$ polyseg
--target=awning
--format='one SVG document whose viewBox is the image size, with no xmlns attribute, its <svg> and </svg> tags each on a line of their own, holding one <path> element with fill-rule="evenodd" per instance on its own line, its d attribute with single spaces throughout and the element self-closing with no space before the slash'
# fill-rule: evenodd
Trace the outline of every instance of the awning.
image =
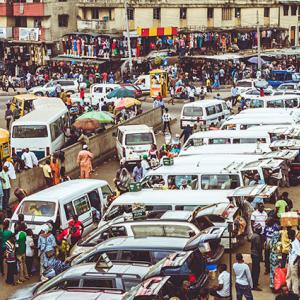
<svg viewBox="0 0 300 300">
<path fill-rule="evenodd" d="M 50 59 L 51 61 L 70 62 L 82 63 L 91 64 L 103 64 L 107 61 L 105 60 L 90 59 L 82 58 L 76 58 L 68 57 L 61 55 L 63 56 L 57 56 Z"/>
<path fill-rule="evenodd" d="M 143 28 L 139 27 L 138 26 L 137 31 L 138 36 L 144 37 L 157 36 L 168 36 L 177 35 L 178 29 L 177 27 L 157 27 Z"/>
</svg>

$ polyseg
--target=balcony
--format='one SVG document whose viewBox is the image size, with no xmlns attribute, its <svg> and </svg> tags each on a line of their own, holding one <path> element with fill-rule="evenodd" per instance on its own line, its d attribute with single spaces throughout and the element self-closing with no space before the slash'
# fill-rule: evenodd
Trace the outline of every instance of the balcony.
<svg viewBox="0 0 300 300">
<path fill-rule="evenodd" d="M 45 15 L 44 8 L 44 3 L 13 3 L 13 16 L 26 16 L 30 17 L 30 16 L 34 17 L 43 16 Z"/>
<path fill-rule="evenodd" d="M 12 4 L 8 3 L 0 3 L 0 16 L 12 16 L 13 14 L 13 9 Z"/>
<path fill-rule="evenodd" d="M 98 20 L 77 20 L 77 25 L 78 31 L 98 31 L 96 32 L 102 31 L 106 31 L 110 29 L 109 22 L 110 21 Z"/>
<path fill-rule="evenodd" d="M 37 28 L 19 27 L 14 27 L 13 30 L 13 39 L 15 40 L 32 42 L 45 41 L 46 35 L 46 29 L 44 28 Z"/>
</svg>

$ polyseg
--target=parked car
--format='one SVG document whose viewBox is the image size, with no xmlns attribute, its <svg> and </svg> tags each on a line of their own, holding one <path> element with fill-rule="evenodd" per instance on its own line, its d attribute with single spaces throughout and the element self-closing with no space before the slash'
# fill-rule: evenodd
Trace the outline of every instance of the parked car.
<svg viewBox="0 0 300 300">
<path fill-rule="evenodd" d="M 265 89 L 269 86 L 268 82 L 264 80 L 245 79 L 237 81 L 236 87 L 238 91 L 238 94 L 240 94 L 250 89 L 255 89 L 259 87 L 263 87 Z"/>
<path fill-rule="evenodd" d="M 85 82 L 80 83 L 79 84 L 77 80 L 73 79 L 61 79 L 59 80 L 52 80 L 50 81 L 46 84 L 42 86 L 38 86 L 31 88 L 28 92 L 35 95 L 39 96 L 43 96 L 47 94 L 45 93 L 50 93 L 54 92 L 58 84 L 59 85 L 60 85 L 63 90 L 68 93 L 72 94 L 78 92 L 80 88 L 84 88 L 84 90 L 87 86 Z"/>
<path fill-rule="evenodd" d="M 144 262 L 132 262 L 128 263 L 120 262 L 115 262 L 110 266 L 103 261 L 100 260 L 96 263 L 92 263 L 77 265 L 73 267 L 45 282 L 39 282 L 19 288 L 15 293 L 8 298 L 8 300 L 28 300 L 43 293 L 47 293 L 59 290 L 75 289 L 76 288 L 81 289 L 106 290 L 110 290 L 113 292 L 123 293 L 133 287 L 140 283 L 149 270 L 150 265 Z M 56 299 L 55 297 L 51 299 Z"/>
<path fill-rule="evenodd" d="M 291 90 L 289 91 L 299 90 L 299 83 L 292 82 L 290 83 L 286 83 L 280 84 L 277 88 L 277 90 L 284 90 L 282 91 Z"/>
</svg>

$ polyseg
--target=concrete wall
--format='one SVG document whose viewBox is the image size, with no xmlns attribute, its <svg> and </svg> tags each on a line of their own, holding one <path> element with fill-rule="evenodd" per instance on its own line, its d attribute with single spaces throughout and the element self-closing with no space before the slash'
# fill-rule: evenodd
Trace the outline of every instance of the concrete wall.
<svg viewBox="0 0 300 300">
<path fill-rule="evenodd" d="M 94 136 L 90 139 L 89 146 L 91 151 L 94 155 L 94 162 L 98 163 L 114 155 L 115 151 L 115 137 L 112 136 L 117 130 L 117 126 L 113 126 L 102 133 Z M 15 187 L 20 187 L 26 190 L 30 194 L 31 194 L 45 187 L 45 183 L 42 170 L 41 168 L 37 167 L 32 169 L 23 171 L 22 173 L 17 174 L 17 179 L 12 182 L 12 193 Z M 152 109 L 126 122 L 121 125 L 131 125 L 144 124 L 156 128 L 161 127 L 161 113 L 160 109 Z M 77 156 L 82 147 L 81 143 L 77 143 L 62 150 L 65 152 L 65 164 L 66 172 L 71 175 L 78 174 Z M 14 201 L 15 199 L 12 194 L 10 201 Z M 45 159 L 39 162 L 43 165 Z"/>
</svg>

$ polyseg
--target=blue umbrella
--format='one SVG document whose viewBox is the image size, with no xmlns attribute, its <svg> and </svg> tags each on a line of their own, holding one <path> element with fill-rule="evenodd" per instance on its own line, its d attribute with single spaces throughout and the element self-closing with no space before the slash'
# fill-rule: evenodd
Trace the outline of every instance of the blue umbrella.
<svg viewBox="0 0 300 300">
<path fill-rule="evenodd" d="M 134 92 L 125 88 L 119 88 L 115 89 L 106 95 L 107 100 L 108 99 L 115 98 L 119 98 L 134 97 Z"/>
<path fill-rule="evenodd" d="M 248 59 L 248 62 L 252 64 L 258 64 L 259 61 L 258 57 L 251 57 L 252 58 Z M 260 58 L 260 61 L 261 65 L 268 63 L 264 60 Z"/>
</svg>

